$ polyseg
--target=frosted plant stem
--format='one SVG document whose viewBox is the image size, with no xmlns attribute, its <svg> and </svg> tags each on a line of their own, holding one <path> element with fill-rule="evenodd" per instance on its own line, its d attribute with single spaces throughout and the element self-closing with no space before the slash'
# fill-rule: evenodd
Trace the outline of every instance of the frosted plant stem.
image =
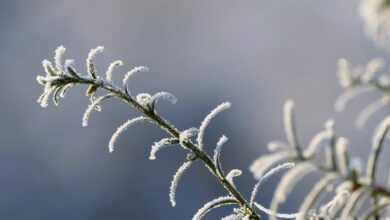
<svg viewBox="0 0 390 220">
<path fill-rule="evenodd" d="M 117 98 L 126 103 L 132 108 L 143 114 L 147 118 L 167 133 L 173 138 L 180 139 L 180 131 L 164 118 L 157 114 L 154 110 L 141 105 L 137 102 L 135 98 L 131 96 L 123 89 L 121 89 L 110 82 L 101 79 L 97 79 L 82 77 L 72 78 L 70 77 L 65 79 L 68 83 L 79 84 L 85 84 L 94 86 L 113 94 Z M 185 147 L 192 151 L 195 157 L 194 158 L 202 161 L 211 173 L 218 181 L 228 193 L 230 195 L 236 199 L 237 204 L 249 214 L 249 220 L 260 220 L 260 216 L 255 212 L 254 208 L 250 206 L 248 202 L 231 182 L 227 180 L 225 176 L 218 174 L 218 169 L 214 163 L 212 158 L 196 144 L 189 140 L 187 140 L 182 143 Z M 375 194 L 387 197 L 390 197 L 390 191 L 386 188 L 373 184 L 369 184 L 356 180 L 355 185 L 358 187 L 367 187 Z M 317 165 L 319 170 L 325 173 L 333 173 L 335 170 Z M 297 158 L 298 161 L 303 162 L 309 160 L 306 158 Z M 345 179 L 347 178 L 337 173 L 341 178 Z"/>
<path fill-rule="evenodd" d="M 158 126 L 172 137 L 178 139 L 180 138 L 180 131 L 172 125 L 166 120 L 152 110 L 144 107 L 139 104 L 133 97 L 129 95 L 123 90 L 117 87 L 109 82 L 103 80 L 80 77 L 76 79 L 74 78 L 68 78 L 73 83 L 86 84 L 90 85 L 94 85 L 109 92 L 113 94 L 118 98 L 126 103 L 132 108 L 140 112 L 151 121 Z M 260 218 L 239 191 L 235 188 L 233 184 L 224 177 L 218 174 L 217 168 L 210 156 L 202 150 L 195 144 L 188 140 L 183 143 L 187 148 L 191 150 L 194 155 L 203 162 L 213 176 L 215 176 L 219 182 L 229 194 L 235 198 L 240 206 L 246 210 L 250 213 L 249 220 L 259 220 Z"/>
</svg>

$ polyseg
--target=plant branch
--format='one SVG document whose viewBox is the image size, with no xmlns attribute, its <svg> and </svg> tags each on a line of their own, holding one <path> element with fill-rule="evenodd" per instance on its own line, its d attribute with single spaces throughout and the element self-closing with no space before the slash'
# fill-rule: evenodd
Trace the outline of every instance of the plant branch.
<svg viewBox="0 0 390 220">
<path fill-rule="evenodd" d="M 149 109 L 144 107 L 137 102 L 126 90 L 121 89 L 113 84 L 108 82 L 104 80 L 98 79 L 87 78 L 80 76 L 76 78 L 72 77 L 67 78 L 71 83 L 92 85 L 98 88 L 103 89 L 113 94 L 121 100 L 128 104 L 130 107 L 135 109 L 141 113 L 149 119 L 172 137 L 179 139 L 180 137 L 180 131 L 172 125 L 165 119 L 159 115 L 155 113 L 154 109 Z M 213 162 L 209 155 L 200 149 L 196 144 L 189 140 L 185 140 L 183 144 L 186 148 L 190 149 L 195 156 L 203 162 L 213 176 L 215 176 L 218 181 L 228 193 L 234 197 L 237 201 L 241 207 L 245 208 L 245 210 L 249 212 L 251 220 L 256 220 L 260 219 L 260 218 L 242 195 L 223 175 L 220 175 L 216 166 Z"/>
</svg>

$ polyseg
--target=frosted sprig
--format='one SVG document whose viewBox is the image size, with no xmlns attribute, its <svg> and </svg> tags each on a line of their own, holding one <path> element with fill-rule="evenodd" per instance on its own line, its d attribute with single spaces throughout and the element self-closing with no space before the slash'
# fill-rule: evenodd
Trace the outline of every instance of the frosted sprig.
<svg viewBox="0 0 390 220">
<path fill-rule="evenodd" d="M 90 105 L 88 106 L 83 115 L 82 122 L 82 126 L 87 128 L 89 120 L 91 114 L 96 108 L 98 106 L 105 100 L 110 98 L 113 97 L 113 94 L 106 94 L 108 95 L 101 96 L 92 101 Z"/>
<path fill-rule="evenodd" d="M 323 207 L 313 214 L 321 218 L 340 217 L 339 212 L 343 216 L 354 216 L 361 208 L 360 204 L 364 199 L 358 196 L 357 192 L 364 191 L 361 195 L 365 195 L 374 201 L 369 211 L 376 216 L 390 195 L 389 190 L 385 187 L 377 185 L 375 177 L 379 155 L 383 147 L 390 120 L 385 120 L 378 128 L 374 137 L 372 151 L 370 155 L 366 174 L 354 167 L 354 160 L 349 158 L 346 139 L 335 134 L 333 121 L 327 122 L 324 130 L 319 133 L 303 152 L 298 141 L 294 115 L 294 104 L 291 99 L 284 104 L 284 124 L 288 143 L 280 142 L 270 142 L 269 149 L 272 153 L 263 155 L 253 163 L 250 169 L 258 180 L 248 201 L 235 186 L 233 179 L 243 172 L 238 169 L 234 169 L 226 175 L 222 172 L 220 156 L 222 147 L 227 140 L 225 136 L 221 137 L 214 150 L 214 155 L 210 155 L 204 149 L 204 137 L 208 126 L 213 118 L 232 105 L 227 102 L 223 103 L 210 112 L 201 123 L 200 127 L 183 130 L 178 129 L 156 111 L 155 106 L 157 101 L 163 99 L 175 103 L 177 99 L 169 92 L 159 92 L 152 95 L 148 93 L 140 93 L 134 96 L 130 94 L 127 84 L 132 74 L 143 70 L 140 68 L 130 70 L 122 79 L 123 87 L 116 86 L 112 78 L 112 71 L 120 62 L 113 62 L 108 68 L 108 75 L 102 78 L 98 75 L 93 62 L 96 55 L 104 50 L 102 46 L 92 49 L 88 55 L 87 62 L 87 74 L 78 73 L 71 59 L 64 60 L 65 49 L 61 45 L 55 52 L 54 61 L 44 60 L 42 63 L 45 74 L 37 77 L 37 81 L 43 88 L 43 92 L 37 101 L 44 107 L 48 106 L 50 97 L 57 106 L 59 98 L 63 98 L 69 89 L 77 85 L 87 85 L 86 93 L 91 102 L 83 116 L 83 126 L 88 125 L 90 114 L 95 110 L 99 110 L 103 100 L 113 97 L 125 103 L 141 115 L 122 124 L 114 133 L 109 143 L 110 153 L 114 150 L 116 139 L 133 124 L 143 121 L 151 122 L 169 135 L 153 145 L 148 159 L 155 159 L 158 151 L 166 146 L 180 144 L 187 152 L 187 159 L 174 176 L 171 184 L 169 196 L 172 206 L 176 205 L 176 190 L 183 173 L 196 161 L 201 161 L 226 192 L 229 196 L 215 199 L 208 203 L 195 215 L 195 219 L 200 218 L 210 210 L 225 205 L 235 205 L 234 213 L 225 218 L 245 220 L 259 220 L 260 216 L 257 211 L 264 212 L 272 218 L 292 218 L 303 219 L 309 216 L 310 208 Z M 389 96 L 390 86 L 390 79 L 384 75 L 376 73 L 383 67 L 383 60 L 372 60 L 363 68 L 351 68 L 346 61 L 341 61 L 340 78 L 342 86 L 349 91 L 359 88 L 370 88 L 382 92 L 384 97 Z M 307 175 L 315 171 L 323 173 L 306 199 L 299 213 L 278 213 L 279 203 L 285 201 L 292 190 Z M 289 167 L 289 165 L 276 166 L 284 162 L 298 164 L 283 176 L 276 189 L 274 198 L 269 209 L 254 201 L 260 187 L 260 183 L 273 174 L 282 169 Z M 336 180 L 340 182 L 336 190 L 336 197 L 325 206 L 321 206 L 320 197 L 329 191 L 327 185 L 336 184 Z M 325 156 L 330 161 L 332 166 L 325 165 L 315 157 L 321 153 L 319 146 L 326 141 L 329 146 L 325 146 Z M 345 202 L 347 196 L 342 196 L 344 191 L 351 194 L 350 202 Z M 350 210 L 340 210 L 344 206 Z"/>
<path fill-rule="evenodd" d="M 95 59 L 96 55 L 103 52 L 104 51 L 104 47 L 103 46 L 99 46 L 95 48 L 90 50 L 87 57 L 86 61 L 87 71 L 90 75 L 92 78 L 96 78 L 96 69 L 94 65 L 93 60 Z"/>
<path fill-rule="evenodd" d="M 83 116 L 82 125 L 87 127 L 91 112 L 95 110 L 100 110 L 100 105 L 104 100 L 114 97 L 124 102 L 142 115 L 127 121 L 116 130 L 109 141 L 109 151 L 113 152 L 115 148 L 115 144 L 120 135 L 131 126 L 142 121 L 149 121 L 156 125 L 170 136 L 156 143 L 152 147 L 149 159 L 155 159 L 158 151 L 164 147 L 171 144 L 180 144 L 185 150 L 189 151 L 186 162 L 182 165 L 174 176 L 170 190 L 170 198 L 172 205 L 176 205 L 175 198 L 175 194 L 178 182 L 186 169 L 196 160 L 202 161 L 206 166 L 212 175 L 214 175 L 221 185 L 234 200 L 240 210 L 245 210 L 245 219 L 250 216 L 250 220 L 259 218 L 254 209 L 250 207 L 246 200 L 236 188 L 231 179 L 239 173 L 234 172 L 227 176 L 222 175 L 219 163 L 218 167 L 208 153 L 202 149 L 198 143 L 195 143 L 190 140 L 198 134 L 198 128 L 191 128 L 181 132 L 174 126 L 160 115 L 158 113 L 155 108 L 155 104 L 162 99 L 175 103 L 177 99 L 171 93 L 165 92 L 158 92 L 152 96 L 148 93 L 140 93 L 133 97 L 129 92 L 127 84 L 130 78 L 134 73 L 146 70 L 146 68 L 137 68 L 133 69 L 126 74 L 122 80 L 123 86 L 119 88 L 113 81 L 112 76 L 112 72 L 121 62 L 115 61 L 109 65 L 105 78 L 100 77 L 95 67 L 94 60 L 97 54 L 103 52 L 103 47 L 99 46 L 90 51 L 86 60 L 87 70 L 87 74 L 80 73 L 74 68 L 72 59 L 67 59 L 64 64 L 63 60 L 65 48 L 59 47 L 56 51 L 54 59 L 55 66 L 51 61 L 45 60 L 42 63 L 45 74 L 44 76 L 37 76 L 37 81 L 43 88 L 43 92 L 37 101 L 44 107 L 48 106 L 50 97 L 53 97 L 54 104 L 58 104 L 58 98 L 62 98 L 69 89 L 76 85 L 87 85 L 86 94 L 91 101 Z M 230 103 L 224 103 L 215 109 L 206 117 L 201 126 L 203 132 L 211 120 L 220 112 L 230 107 Z M 227 138 L 222 138 L 218 144 L 220 149 Z M 96 95 L 99 90 L 99 96 Z"/>
<path fill-rule="evenodd" d="M 382 97 L 373 102 L 365 107 L 359 114 L 356 121 L 356 126 L 361 129 L 373 115 L 384 107 L 390 106 L 390 93 L 389 95 L 390 88 L 389 77 L 382 73 L 378 73 L 384 68 L 384 63 L 383 59 L 375 58 L 368 62 L 365 67 L 357 67 L 352 69 L 349 64 L 345 59 L 340 59 L 339 63 L 338 72 L 340 84 L 345 90 L 343 94 L 339 96 L 335 103 L 335 111 L 343 111 L 348 103 L 353 99 L 362 94 L 375 91 L 379 91 L 383 93 Z M 366 2 L 371 0 L 362 0 Z"/>
<path fill-rule="evenodd" d="M 165 91 L 162 91 L 158 92 L 151 97 L 150 104 L 152 109 L 155 110 L 155 106 L 159 100 L 166 100 L 172 104 L 176 104 L 178 100 L 173 94 Z"/>
<path fill-rule="evenodd" d="M 224 134 L 219 140 L 214 150 L 213 161 L 215 165 L 216 165 L 220 175 L 223 175 L 223 171 L 221 166 L 220 157 L 222 149 L 224 145 L 228 140 L 228 139 Z"/>
<path fill-rule="evenodd" d="M 204 148 L 203 147 L 203 142 L 204 136 L 206 129 L 210 123 L 213 118 L 214 118 L 220 113 L 230 108 L 231 107 L 231 103 L 227 102 L 224 102 L 211 111 L 204 119 L 201 124 L 199 128 L 199 132 L 197 138 L 197 142 L 200 149 Z"/>
<path fill-rule="evenodd" d="M 184 148 L 186 148 L 185 146 L 185 142 L 190 140 L 190 139 L 198 134 L 198 129 L 193 127 L 194 128 L 190 128 L 183 131 L 179 134 L 179 141 L 180 145 Z"/>
<path fill-rule="evenodd" d="M 234 178 L 242 175 L 242 171 L 238 169 L 232 169 L 226 176 L 225 178 L 227 178 L 225 179 L 231 183 L 231 185 L 235 186 L 234 182 L 233 181 Z"/>
<path fill-rule="evenodd" d="M 110 153 L 114 152 L 115 148 L 115 143 L 121 134 L 125 131 L 130 127 L 135 124 L 140 122 L 147 121 L 148 119 L 148 118 L 141 116 L 129 120 L 124 123 L 119 127 L 117 129 L 113 134 L 110 140 L 109 145 L 109 151 Z"/>
<path fill-rule="evenodd" d="M 295 123 L 295 118 L 294 111 L 295 105 L 293 100 L 291 99 L 290 99 L 285 102 L 283 110 L 284 114 L 284 126 L 287 139 L 290 146 L 291 147 L 296 149 L 299 157 L 300 155 L 301 157 L 301 151 L 297 138 Z"/>
<path fill-rule="evenodd" d="M 55 54 L 54 58 L 55 64 L 57 71 L 63 71 L 63 66 L 64 54 L 66 50 L 64 46 L 63 48 L 62 44 L 61 46 L 57 47 L 56 51 L 55 49 Z"/>
<path fill-rule="evenodd" d="M 276 213 L 278 212 L 278 208 L 279 204 L 285 202 L 287 198 L 290 193 L 301 179 L 310 173 L 315 171 L 317 169 L 316 168 L 313 164 L 309 163 L 301 163 L 296 165 L 293 169 L 289 170 L 282 178 L 277 187 L 275 191 L 274 196 L 271 203 L 271 210 Z M 271 215 L 270 219 L 275 219 Z"/>
<path fill-rule="evenodd" d="M 193 217 L 192 220 L 201 220 L 207 213 L 216 208 L 227 205 L 232 205 L 237 203 L 237 202 L 234 197 L 228 196 L 222 196 L 224 197 L 219 197 L 210 201 L 200 208 Z"/>
<path fill-rule="evenodd" d="M 128 82 L 131 77 L 135 74 L 139 72 L 148 72 L 149 70 L 149 68 L 145 66 L 139 66 L 135 67 L 126 73 L 125 76 L 124 76 L 122 81 L 123 87 L 127 87 Z"/>
<path fill-rule="evenodd" d="M 262 182 L 266 180 L 277 173 L 281 171 L 286 169 L 290 169 L 294 167 L 296 165 L 293 163 L 284 163 L 273 168 L 263 175 L 258 181 L 255 185 L 252 190 L 250 202 L 250 205 L 254 206 L 253 205 L 260 186 Z"/>
<path fill-rule="evenodd" d="M 172 146 L 179 143 L 178 139 L 174 138 L 164 138 L 159 141 L 154 143 L 151 148 L 149 159 L 151 160 L 155 160 L 157 152 L 161 150 L 161 149 L 165 147 Z"/>
<path fill-rule="evenodd" d="M 255 160 L 250 167 L 250 171 L 251 171 L 255 179 L 259 179 L 260 178 L 270 169 L 277 165 L 277 164 L 287 160 L 292 160 L 295 156 L 293 152 L 289 151 L 281 151 L 283 152 L 279 152 L 262 156 Z"/>
<path fill-rule="evenodd" d="M 65 48 L 63 46 L 59 46 L 55 51 L 54 61 L 55 63 L 55 68 L 50 60 L 43 60 L 42 65 L 46 75 L 44 76 L 39 75 L 36 79 L 38 83 L 44 87 L 44 91 L 43 92 L 38 99 L 37 102 L 44 108 L 48 107 L 50 99 L 52 96 L 53 103 L 57 106 L 59 102 L 59 98 L 63 98 L 68 88 L 73 84 L 71 76 L 79 76 L 74 72 L 73 68 L 69 67 L 66 71 L 63 68 L 63 57 L 65 52 Z"/>
<path fill-rule="evenodd" d="M 137 100 L 138 104 L 145 108 L 149 109 L 150 107 L 151 102 L 152 98 L 152 96 L 150 94 L 146 93 L 139 93 L 136 97 L 136 102 Z"/>
<path fill-rule="evenodd" d="M 176 193 L 178 185 L 185 171 L 190 167 L 193 162 L 194 161 L 186 161 L 180 166 L 174 176 L 171 182 L 169 196 L 172 207 L 175 207 L 176 205 Z"/>
<path fill-rule="evenodd" d="M 106 80 L 108 81 L 112 81 L 112 77 L 114 69 L 118 67 L 123 65 L 123 61 L 119 60 L 117 60 L 111 63 L 110 64 L 106 72 Z"/>
</svg>

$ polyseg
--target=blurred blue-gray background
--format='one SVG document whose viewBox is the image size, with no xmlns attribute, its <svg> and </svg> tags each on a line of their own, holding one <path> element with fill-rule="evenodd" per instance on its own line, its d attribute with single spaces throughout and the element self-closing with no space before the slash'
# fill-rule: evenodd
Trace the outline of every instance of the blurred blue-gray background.
<svg viewBox="0 0 390 220">
<path fill-rule="evenodd" d="M 0 4 L 0 63 L 1 69 L 0 92 L 0 218 L 10 220 L 33 219 L 95 220 L 104 219 L 188 219 L 205 202 L 224 193 L 200 163 L 186 173 L 178 189 L 178 206 L 171 209 L 168 199 L 168 190 L 171 177 L 186 155 L 178 148 L 167 149 L 159 154 L 158 160 L 152 162 L 147 159 L 151 144 L 165 135 L 152 125 L 141 125 L 131 128 L 119 141 L 115 154 L 108 154 L 107 143 L 112 133 L 120 123 L 137 114 L 123 105 L 112 100 L 101 112 L 92 114 L 89 128 L 81 128 L 81 116 L 89 102 L 81 88 L 73 89 L 59 107 L 42 108 L 35 102 L 42 90 L 35 81 L 36 74 L 42 74 L 41 60 L 52 57 L 54 49 L 61 44 L 67 47 L 67 58 L 75 58 L 78 70 L 85 70 L 84 61 L 90 48 L 103 44 L 107 51 L 96 59 L 99 70 L 104 71 L 110 61 L 120 58 L 126 62 L 126 66 L 117 71 L 115 79 L 120 80 L 121 73 L 136 65 L 148 65 L 152 72 L 137 75 L 130 84 L 133 92 L 155 92 L 162 90 L 173 92 L 180 99 L 177 105 L 160 104 L 159 111 L 181 129 L 198 126 L 205 115 L 219 103 L 228 100 L 233 103 L 233 109 L 216 118 L 205 137 L 210 152 L 221 134 L 226 134 L 230 139 L 223 152 L 223 162 L 226 169 L 239 168 L 246 172 L 236 182 L 244 194 L 248 195 L 254 183 L 248 168 L 252 161 L 265 152 L 267 141 L 284 138 L 282 123 L 282 104 L 289 97 L 296 101 L 300 139 L 305 143 L 320 129 L 328 118 L 336 119 L 337 132 L 351 139 L 351 150 L 355 156 L 364 156 L 368 152 L 374 127 L 384 115 L 379 114 L 372 119 L 365 130 L 360 131 L 354 128 L 353 122 L 358 112 L 372 97 L 352 103 L 344 113 L 334 114 L 333 101 L 341 92 L 336 79 L 336 63 L 339 57 L 345 57 L 355 64 L 365 63 L 372 57 L 390 58 L 386 51 L 379 49 L 365 36 L 357 10 L 358 1 L 264 0 L 237 1 L 209 0 L 130 0 L 97 1 L 79 0 L 16 0 L 10 1 L 2 0 Z M 307 187 L 299 187 L 284 207 L 283 211 L 294 211 Z M 274 180 L 265 184 L 258 200 L 268 207 L 274 187 Z M 208 220 L 229 214 L 231 208 L 210 214 Z M 389 166 L 390 159 L 383 157 L 383 167 Z"/>
</svg>

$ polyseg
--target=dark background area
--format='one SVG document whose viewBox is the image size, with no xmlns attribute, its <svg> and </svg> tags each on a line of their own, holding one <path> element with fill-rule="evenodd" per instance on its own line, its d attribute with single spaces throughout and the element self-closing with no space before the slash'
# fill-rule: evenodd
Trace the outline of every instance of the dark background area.
<svg viewBox="0 0 390 220">
<path fill-rule="evenodd" d="M 161 152 L 156 161 L 148 161 L 150 145 L 165 135 L 152 125 L 139 125 L 130 129 L 120 139 L 115 153 L 108 154 L 107 144 L 111 135 L 122 122 L 137 114 L 123 105 L 113 100 L 103 107 L 103 112 L 92 114 L 89 128 L 81 128 L 81 117 L 89 101 L 81 88 L 72 90 L 59 108 L 51 106 L 42 110 L 36 101 L 42 90 L 35 80 L 36 74 L 42 74 L 41 60 L 52 57 L 54 49 L 61 44 L 68 48 L 66 58 L 75 58 L 78 70 L 85 69 L 84 63 L 89 49 L 102 44 L 107 50 L 96 61 L 102 74 L 110 61 L 120 58 L 127 64 L 115 73 L 115 79 L 120 81 L 121 73 L 136 65 L 148 65 L 152 71 L 135 76 L 130 86 L 133 92 L 154 92 L 165 90 L 174 93 L 180 99 L 176 105 L 161 103 L 159 111 L 180 129 L 198 126 L 209 111 L 222 102 L 228 100 L 233 103 L 232 109 L 215 119 L 206 136 L 207 149 L 211 152 L 220 135 L 226 134 L 230 139 L 223 152 L 223 162 L 226 169 L 238 168 L 244 170 L 244 175 L 235 181 L 244 194 L 248 196 L 254 183 L 248 168 L 252 161 L 265 152 L 267 141 L 284 138 L 282 123 L 282 106 L 285 99 L 292 98 L 296 101 L 300 139 L 305 143 L 320 129 L 328 118 L 336 118 L 336 128 L 339 133 L 350 138 L 352 152 L 356 156 L 364 156 L 369 149 L 373 130 L 384 114 L 375 116 L 364 130 L 355 130 L 353 122 L 358 112 L 373 96 L 352 103 L 344 113 L 333 113 L 333 102 L 341 92 L 335 75 L 337 59 L 344 57 L 356 64 L 364 64 L 373 57 L 390 58 L 385 51 L 377 48 L 365 35 L 357 10 L 357 1 L 304 1 L 281 0 L 271 1 L 257 0 L 241 1 L 199 0 L 195 1 L 171 0 L 94 1 L 80 0 L 55 1 L 43 0 L 0 1 L 0 63 L 1 69 L 0 94 L 0 218 L 9 220 L 24 219 L 92 220 L 107 219 L 189 219 L 206 201 L 224 194 L 221 188 L 199 163 L 185 174 L 178 189 L 177 207 L 171 208 L 168 199 L 168 189 L 172 176 L 186 155 L 178 148 L 171 148 Z M 297 210 L 299 199 L 308 187 L 299 187 L 283 208 L 285 212 Z M 264 185 L 258 198 L 261 203 L 268 207 L 274 187 L 274 180 Z M 232 209 L 224 209 L 210 214 L 209 220 L 228 214 Z M 390 159 L 383 157 L 383 167 L 389 167 Z"/>
</svg>

